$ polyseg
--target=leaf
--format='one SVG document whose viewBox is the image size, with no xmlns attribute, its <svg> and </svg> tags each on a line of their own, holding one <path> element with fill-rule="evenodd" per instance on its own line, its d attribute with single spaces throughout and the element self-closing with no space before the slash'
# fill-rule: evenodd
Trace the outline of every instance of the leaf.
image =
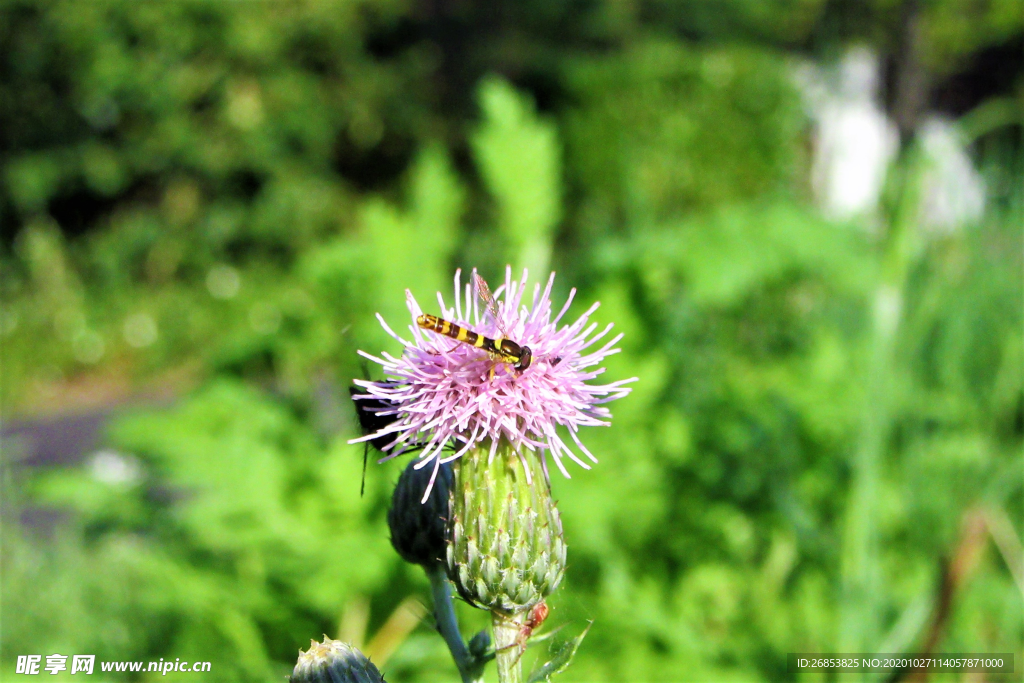
<svg viewBox="0 0 1024 683">
<path fill-rule="evenodd" d="M 562 216 L 561 197 L 561 162 L 558 135 L 554 123 L 537 116 L 533 101 L 528 95 L 517 92 L 511 84 L 496 76 L 484 80 L 480 87 L 479 99 L 486 121 L 472 138 L 475 159 L 488 188 L 496 200 L 500 212 L 499 230 L 515 251 L 516 264 L 529 267 L 531 271 L 542 272 L 547 268 L 554 231 Z"/>
<path fill-rule="evenodd" d="M 527 683 L 538 683 L 550 681 L 551 676 L 560 673 L 566 669 L 572 661 L 580 645 L 594 622 L 590 621 L 587 626 L 579 636 L 562 644 L 555 652 L 551 660 L 538 667 L 530 674 Z"/>
</svg>

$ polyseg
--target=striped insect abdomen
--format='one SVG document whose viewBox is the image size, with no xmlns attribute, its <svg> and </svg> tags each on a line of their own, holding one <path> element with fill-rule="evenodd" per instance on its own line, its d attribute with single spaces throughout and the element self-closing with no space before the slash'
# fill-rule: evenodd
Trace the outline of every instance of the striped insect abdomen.
<svg viewBox="0 0 1024 683">
<path fill-rule="evenodd" d="M 480 348 L 489 348 L 493 351 L 493 343 L 488 344 L 491 340 L 468 329 L 432 315 L 424 314 L 417 317 L 417 324 L 422 328 Z"/>
</svg>

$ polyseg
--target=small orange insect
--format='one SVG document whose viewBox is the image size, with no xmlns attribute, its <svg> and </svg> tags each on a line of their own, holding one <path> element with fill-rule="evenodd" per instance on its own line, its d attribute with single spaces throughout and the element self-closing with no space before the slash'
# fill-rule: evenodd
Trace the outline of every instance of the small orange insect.
<svg viewBox="0 0 1024 683">
<path fill-rule="evenodd" d="M 521 647 L 525 647 L 526 640 L 531 636 L 533 631 L 541 626 L 549 614 L 549 609 L 545 602 L 542 601 L 532 609 L 519 634 L 517 642 Z"/>
<path fill-rule="evenodd" d="M 535 630 L 541 626 L 548 616 L 549 609 L 545 602 L 542 601 L 533 608 L 521 628 L 514 642 L 500 649 L 506 650 L 517 646 L 519 650 L 517 659 L 522 656 L 526 648 L 527 641 Z"/>
</svg>

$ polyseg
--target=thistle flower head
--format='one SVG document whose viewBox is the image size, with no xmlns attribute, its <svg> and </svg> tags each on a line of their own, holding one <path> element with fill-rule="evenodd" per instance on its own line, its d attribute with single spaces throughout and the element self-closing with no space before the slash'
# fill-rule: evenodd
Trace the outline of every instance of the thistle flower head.
<svg viewBox="0 0 1024 683">
<path fill-rule="evenodd" d="M 521 615 L 542 602 L 559 586 L 565 570 L 567 550 L 558 509 L 547 484 L 533 485 L 529 483 L 531 469 L 537 466 L 536 458 L 531 455 L 518 459 L 508 457 L 505 446 L 491 462 L 485 457 L 469 457 L 458 461 L 452 490 L 448 544 L 446 548 L 446 571 L 459 593 L 468 604 L 505 616 Z"/>
<path fill-rule="evenodd" d="M 404 349 L 401 356 L 360 354 L 381 365 L 389 381 L 376 383 L 356 381 L 370 396 L 394 405 L 388 413 L 396 417 L 386 426 L 351 443 L 391 436 L 392 449 L 385 460 L 413 448 L 423 447 L 418 467 L 455 460 L 474 448 L 487 447 L 492 458 L 500 443 L 507 443 L 521 458 L 525 450 L 538 452 L 546 475 L 548 453 L 564 476 L 570 476 L 562 459 L 567 457 L 585 469 L 591 468 L 556 430 L 563 426 L 577 449 L 592 462 L 598 461 L 579 439 L 579 427 L 609 425 L 610 411 L 602 405 L 631 391 L 624 385 L 636 378 L 601 384 L 591 384 L 603 371 L 599 364 L 616 351 L 621 334 L 607 339 L 613 324 L 600 331 L 588 319 L 598 307 L 596 303 L 572 324 L 559 326 L 575 294 L 575 288 L 555 315 L 550 297 L 555 275 L 551 275 L 543 289 L 535 284 L 530 307 L 523 302 L 528 273 L 513 281 L 510 267 L 506 269 L 505 282 L 494 291 L 494 311 L 483 304 L 474 279 L 462 286 L 459 270 L 455 275 L 454 307 L 448 307 L 438 292 L 438 317 L 492 339 L 504 337 L 532 350 L 532 362 L 521 373 L 508 363 L 495 360 L 486 350 L 419 327 L 416 319 L 425 312 L 409 291 L 406 295 L 410 319 L 408 339 L 394 332 L 378 313 L 382 326 Z M 449 444 L 454 450 L 442 452 Z"/>
<path fill-rule="evenodd" d="M 330 639 L 325 635 L 322 644 L 312 640 L 308 651 L 299 651 L 299 656 L 289 681 L 293 683 L 384 683 L 383 677 L 375 665 L 355 647 L 341 641 Z"/>
</svg>

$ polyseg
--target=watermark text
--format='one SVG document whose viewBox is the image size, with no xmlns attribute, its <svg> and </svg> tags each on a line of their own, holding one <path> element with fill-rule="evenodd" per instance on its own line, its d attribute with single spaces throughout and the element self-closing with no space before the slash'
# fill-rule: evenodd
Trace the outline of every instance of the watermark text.
<svg viewBox="0 0 1024 683">
<path fill-rule="evenodd" d="M 44 656 L 36 654 L 30 655 L 18 655 L 15 674 L 35 675 L 46 673 L 53 675 L 67 671 L 71 674 L 93 674 L 96 667 L 96 655 L 66 655 L 56 653 Z M 200 673 L 210 672 L 212 663 L 199 661 L 166 660 L 162 659 L 158 661 L 100 661 L 98 667 L 100 672 L 148 672 L 166 675 L 171 672 Z"/>
<path fill-rule="evenodd" d="M 1014 653 L 960 653 L 938 654 L 875 654 L 853 653 L 789 653 L 787 657 L 787 668 L 790 673 L 819 672 L 854 673 L 899 671 L 948 672 L 952 671 L 990 673 L 1014 673 Z"/>
</svg>

